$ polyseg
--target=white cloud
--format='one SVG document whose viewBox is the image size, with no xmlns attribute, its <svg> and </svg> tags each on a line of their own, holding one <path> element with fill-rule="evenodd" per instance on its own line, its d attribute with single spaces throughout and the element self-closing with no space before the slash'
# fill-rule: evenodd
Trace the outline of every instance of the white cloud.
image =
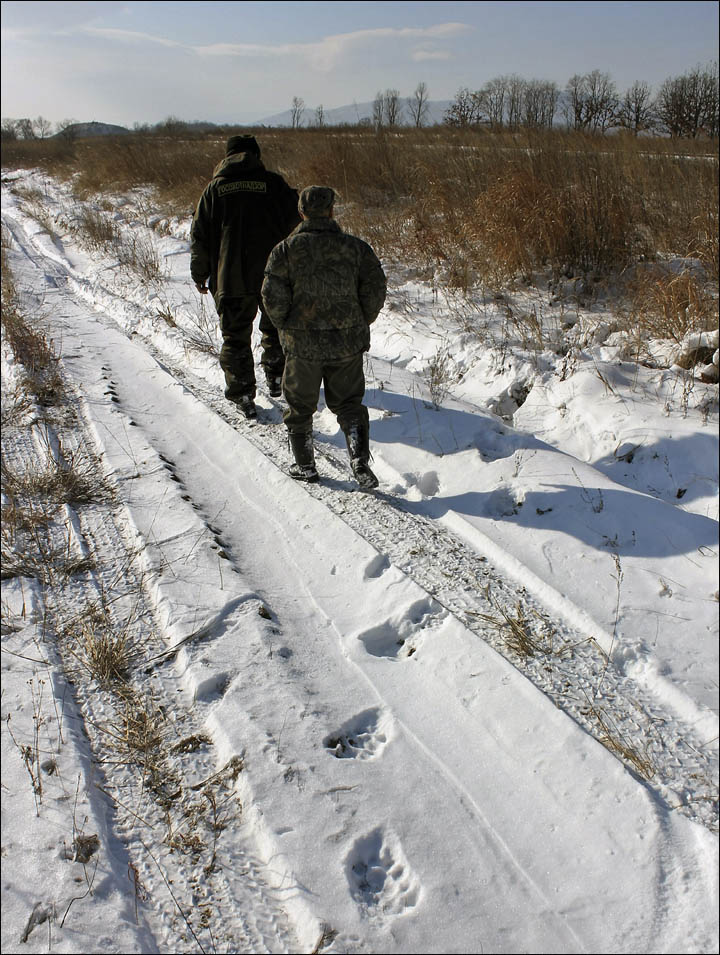
<svg viewBox="0 0 720 955">
<path fill-rule="evenodd" d="M 429 50 L 420 49 L 413 52 L 411 59 L 417 62 L 426 61 L 441 61 L 451 59 L 452 55 L 449 51 Z"/>
<path fill-rule="evenodd" d="M 293 44 L 271 45 L 236 43 L 219 43 L 209 45 L 192 47 L 193 51 L 201 56 L 254 56 L 261 57 L 284 56 L 297 53 L 303 49 L 301 45 Z"/>
<path fill-rule="evenodd" d="M 294 43 L 241 43 L 225 42 L 202 45 L 190 45 L 149 33 L 113 28 L 96 27 L 87 23 L 58 32 L 67 35 L 78 34 L 133 45 L 149 44 L 191 51 L 199 57 L 241 57 L 274 60 L 280 58 L 296 57 L 315 70 L 325 72 L 332 70 L 352 53 L 361 53 L 387 41 L 394 42 L 396 54 L 400 43 L 431 41 L 432 49 L 423 48 L 407 55 L 414 60 L 449 59 L 451 54 L 447 51 L 436 48 L 438 44 L 472 30 L 472 26 L 459 22 L 445 22 L 426 27 L 376 28 L 326 36 L 314 42 Z"/>
<path fill-rule="evenodd" d="M 193 47 L 194 51 L 200 56 L 237 56 L 270 57 L 297 56 L 309 62 L 315 69 L 326 71 L 335 67 L 342 58 L 352 51 L 357 51 L 387 39 L 395 41 L 451 38 L 474 28 L 466 24 L 450 22 L 423 28 L 408 27 L 402 28 L 380 28 L 327 36 L 316 42 L 308 43 L 259 44 L 225 43 Z M 433 59 L 442 59 L 450 57 L 439 50 L 418 58 Z"/>
<path fill-rule="evenodd" d="M 76 31 L 68 31 L 71 32 L 80 32 L 88 35 L 101 37 L 106 39 L 137 43 L 153 43 L 168 47 L 180 47 L 185 46 L 180 43 L 166 38 L 140 32 L 109 28 L 100 28 L 85 26 Z"/>
</svg>

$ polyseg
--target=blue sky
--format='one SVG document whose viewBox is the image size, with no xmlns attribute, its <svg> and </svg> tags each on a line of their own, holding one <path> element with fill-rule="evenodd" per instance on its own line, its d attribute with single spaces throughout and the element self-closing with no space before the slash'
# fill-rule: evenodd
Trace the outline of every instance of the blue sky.
<svg viewBox="0 0 720 955">
<path fill-rule="evenodd" d="M 293 96 L 301 96 L 310 110 L 321 104 L 327 109 L 372 100 L 378 91 L 393 87 L 408 97 L 422 80 L 434 100 L 452 99 L 459 87 L 477 88 L 495 76 L 516 73 L 523 77 L 552 80 L 563 87 L 571 75 L 597 69 L 611 74 L 621 92 L 639 78 L 656 87 L 665 79 L 718 58 L 718 4 L 714 2 L 522 2 L 232 2 L 2 2 L 2 117 L 95 120 L 127 125 L 158 122 L 171 115 L 185 120 L 247 123 L 289 109 Z"/>
</svg>

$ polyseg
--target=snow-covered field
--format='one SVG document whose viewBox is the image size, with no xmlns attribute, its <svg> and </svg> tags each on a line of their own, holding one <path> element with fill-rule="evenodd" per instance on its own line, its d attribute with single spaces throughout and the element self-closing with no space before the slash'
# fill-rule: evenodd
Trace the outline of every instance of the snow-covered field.
<svg viewBox="0 0 720 955">
<path fill-rule="evenodd" d="M 3 460 L 16 472 L 41 470 L 49 459 L 89 468 L 103 485 L 95 500 L 64 507 L 47 531 L 80 564 L 75 573 L 7 574 L 3 582 L 3 891 L 2 952 L 103 952 L 623 953 L 717 952 L 718 596 L 718 390 L 685 370 L 629 362 L 609 312 L 529 289 L 468 301 L 451 297 L 389 262 L 389 300 L 375 326 L 367 367 L 372 452 L 381 487 L 373 495 L 356 491 L 335 419 L 323 405 L 315 420 L 320 486 L 302 486 L 288 478 L 282 407 L 259 387 L 260 422 L 248 423 L 224 400 L 218 361 L 202 347 L 218 343 L 214 315 L 189 281 L 188 219 L 158 221 L 146 194 L 115 197 L 111 211 L 73 200 L 67 186 L 21 171 L 2 186 L 8 260 L 26 313 L 54 343 L 68 392 L 64 412 L 22 403 L 22 372 L 3 336 Z M 143 281 L 108 250 L 88 252 L 77 227 L 84 207 L 111 218 L 127 246 L 159 256 L 162 278 Z M 91 676 L 88 649 L 100 631 L 125 639 L 132 663 L 125 683 Z"/>
</svg>

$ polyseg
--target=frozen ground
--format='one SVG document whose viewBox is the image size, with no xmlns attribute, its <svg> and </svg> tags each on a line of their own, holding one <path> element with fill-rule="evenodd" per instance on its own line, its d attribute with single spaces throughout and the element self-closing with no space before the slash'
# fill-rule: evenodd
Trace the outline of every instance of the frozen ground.
<svg viewBox="0 0 720 955">
<path fill-rule="evenodd" d="M 3 405 L 19 412 L 3 434 L 3 456 L 18 469 L 39 470 L 47 459 L 87 462 L 105 482 L 99 500 L 64 509 L 50 530 L 61 549 L 87 561 L 65 581 L 17 575 L 3 581 L 3 952 L 712 952 L 717 950 L 717 489 L 717 388 L 680 369 L 631 363 L 606 311 L 526 289 L 466 303 L 388 264 L 392 292 L 375 327 L 367 368 L 372 450 L 381 488 L 371 496 L 356 492 L 334 417 L 323 407 L 315 418 L 321 485 L 300 487 L 287 477 L 282 404 L 259 391 L 260 423 L 249 425 L 222 399 L 214 318 L 188 280 L 188 219 L 159 220 L 143 195 L 115 197 L 110 208 L 76 202 L 65 187 L 28 172 L 3 185 L 3 222 L 10 236 L 9 260 L 27 312 L 53 339 L 68 388 L 67 415 L 20 407 L 22 373 L 3 339 Z M 123 695 L 89 677 L 80 639 L 88 628 L 126 635 L 133 649 L 132 674 Z M 87 209 L 116 223 L 123 247 L 89 252 L 78 223 Z M 127 249 L 158 257 L 162 277 L 142 281 L 127 263 Z M 152 728 L 157 744 L 130 753 L 128 710 Z"/>
</svg>

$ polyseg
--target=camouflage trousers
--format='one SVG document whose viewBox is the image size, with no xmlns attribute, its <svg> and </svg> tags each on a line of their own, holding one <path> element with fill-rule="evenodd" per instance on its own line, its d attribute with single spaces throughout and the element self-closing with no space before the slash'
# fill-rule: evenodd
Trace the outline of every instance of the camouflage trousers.
<svg viewBox="0 0 720 955">
<path fill-rule="evenodd" d="M 355 424 L 368 423 L 368 413 L 362 402 L 365 395 L 364 352 L 349 357 L 326 362 L 309 360 L 290 355 L 286 360 L 282 386 L 288 407 L 284 414 L 284 423 L 290 433 L 306 433 L 312 431 L 312 419 L 318 405 L 320 390 L 323 386 L 326 405 L 335 415 L 343 431 Z"/>
<path fill-rule="evenodd" d="M 225 396 L 232 399 L 242 396 L 255 397 L 256 385 L 252 339 L 254 321 L 259 309 L 262 353 L 261 363 L 267 376 L 280 378 L 283 374 L 284 356 L 276 329 L 263 309 L 259 294 L 240 297 L 221 299 L 217 307 L 223 339 L 223 344 L 220 353 L 220 364 L 225 376 Z"/>
</svg>

